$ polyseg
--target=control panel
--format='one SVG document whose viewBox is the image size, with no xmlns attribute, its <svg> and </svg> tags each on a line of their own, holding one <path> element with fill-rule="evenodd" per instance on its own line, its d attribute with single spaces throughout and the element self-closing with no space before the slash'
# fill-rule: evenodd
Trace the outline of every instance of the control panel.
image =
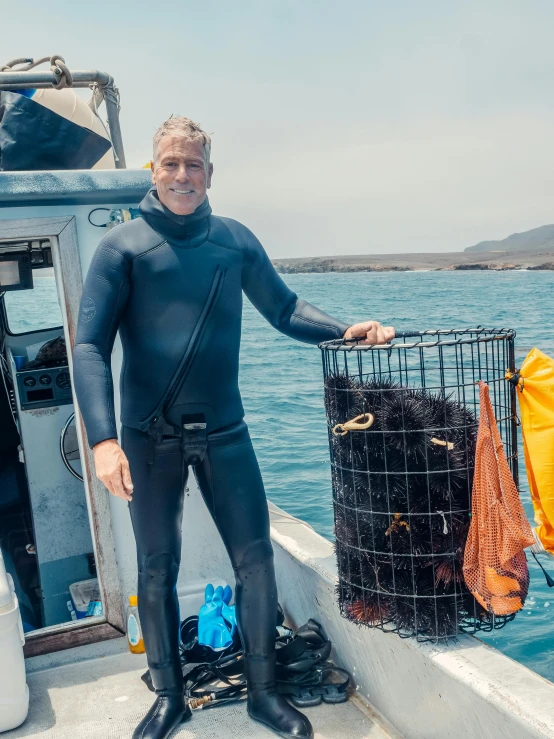
<svg viewBox="0 0 554 739">
<path fill-rule="evenodd" d="M 61 366 L 52 368 L 17 371 L 16 376 L 21 410 L 28 410 L 69 404 L 73 403 L 71 384 L 68 366 Z"/>
</svg>

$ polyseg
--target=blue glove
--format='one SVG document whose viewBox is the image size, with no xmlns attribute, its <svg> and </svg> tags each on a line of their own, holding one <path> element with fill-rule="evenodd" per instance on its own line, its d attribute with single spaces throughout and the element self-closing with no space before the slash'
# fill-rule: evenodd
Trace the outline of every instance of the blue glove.
<svg viewBox="0 0 554 739">
<path fill-rule="evenodd" d="M 210 582 L 205 588 L 205 603 L 199 610 L 198 639 L 199 644 L 208 646 L 215 650 L 223 650 L 232 644 L 233 640 L 232 636 L 236 627 L 235 606 L 228 606 L 232 596 L 232 590 L 227 584 L 225 591 L 220 585 L 216 590 Z"/>
</svg>

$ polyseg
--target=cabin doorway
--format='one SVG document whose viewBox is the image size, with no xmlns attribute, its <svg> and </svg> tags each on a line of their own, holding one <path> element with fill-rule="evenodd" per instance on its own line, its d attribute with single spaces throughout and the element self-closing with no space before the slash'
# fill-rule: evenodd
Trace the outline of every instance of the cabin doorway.
<svg viewBox="0 0 554 739">
<path fill-rule="evenodd" d="M 91 453 L 83 442 L 84 435 L 74 403 L 71 376 L 71 357 L 81 286 L 80 264 L 75 228 L 65 228 L 64 239 L 69 243 L 61 255 L 59 235 L 44 237 L 28 231 L 24 238 L 3 238 L 7 228 L 13 232 L 40 223 L 39 233 L 47 230 L 50 219 L 34 219 L 18 225 L 17 221 L 0 221 L 0 451 L 0 546 L 6 568 L 13 578 L 26 637 L 28 654 L 37 654 L 121 635 L 121 599 L 110 556 L 113 546 L 108 507 L 97 504 L 105 493 L 93 474 Z M 99 507 L 105 512 L 98 517 Z"/>
</svg>

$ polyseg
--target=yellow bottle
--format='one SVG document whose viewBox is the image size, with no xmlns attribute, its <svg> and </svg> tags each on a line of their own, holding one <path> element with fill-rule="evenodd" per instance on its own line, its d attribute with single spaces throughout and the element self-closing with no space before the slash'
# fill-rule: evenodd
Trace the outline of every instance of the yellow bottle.
<svg viewBox="0 0 554 739">
<path fill-rule="evenodd" d="M 138 599 L 136 595 L 129 596 L 129 606 L 127 610 L 127 638 L 130 652 L 138 654 L 145 652 L 144 640 L 143 639 L 138 612 Z"/>
</svg>

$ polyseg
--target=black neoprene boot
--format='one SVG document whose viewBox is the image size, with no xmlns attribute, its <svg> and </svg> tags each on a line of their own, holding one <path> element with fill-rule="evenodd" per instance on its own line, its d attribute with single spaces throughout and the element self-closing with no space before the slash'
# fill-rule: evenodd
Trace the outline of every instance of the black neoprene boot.
<svg viewBox="0 0 554 739">
<path fill-rule="evenodd" d="M 132 739 L 166 739 L 179 724 L 189 719 L 192 714 L 190 707 L 184 698 L 183 685 L 183 678 L 179 662 L 159 668 L 150 665 L 150 675 L 153 687 L 157 695 L 156 700 L 146 715 L 134 731 Z"/>
<path fill-rule="evenodd" d="M 283 696 L 277 693 L 275 683 L 275 654 L 266 658 L 257 658 L 250 656 L 246 658 L 247 688 L 247 711 L 251 718 L 263 724 L 284 739 L 313 739 L 313 729 L 307 717 L 291 706 Z"/>
<path fill-rule="evenodd" d="M 184 698 L 183 694 L 177 695 L 158 696 L 155 702 L 133 733 L 133 739 L 166 739 L 178 725 L 191 717 L 191 710 Z"/>
</svg>

